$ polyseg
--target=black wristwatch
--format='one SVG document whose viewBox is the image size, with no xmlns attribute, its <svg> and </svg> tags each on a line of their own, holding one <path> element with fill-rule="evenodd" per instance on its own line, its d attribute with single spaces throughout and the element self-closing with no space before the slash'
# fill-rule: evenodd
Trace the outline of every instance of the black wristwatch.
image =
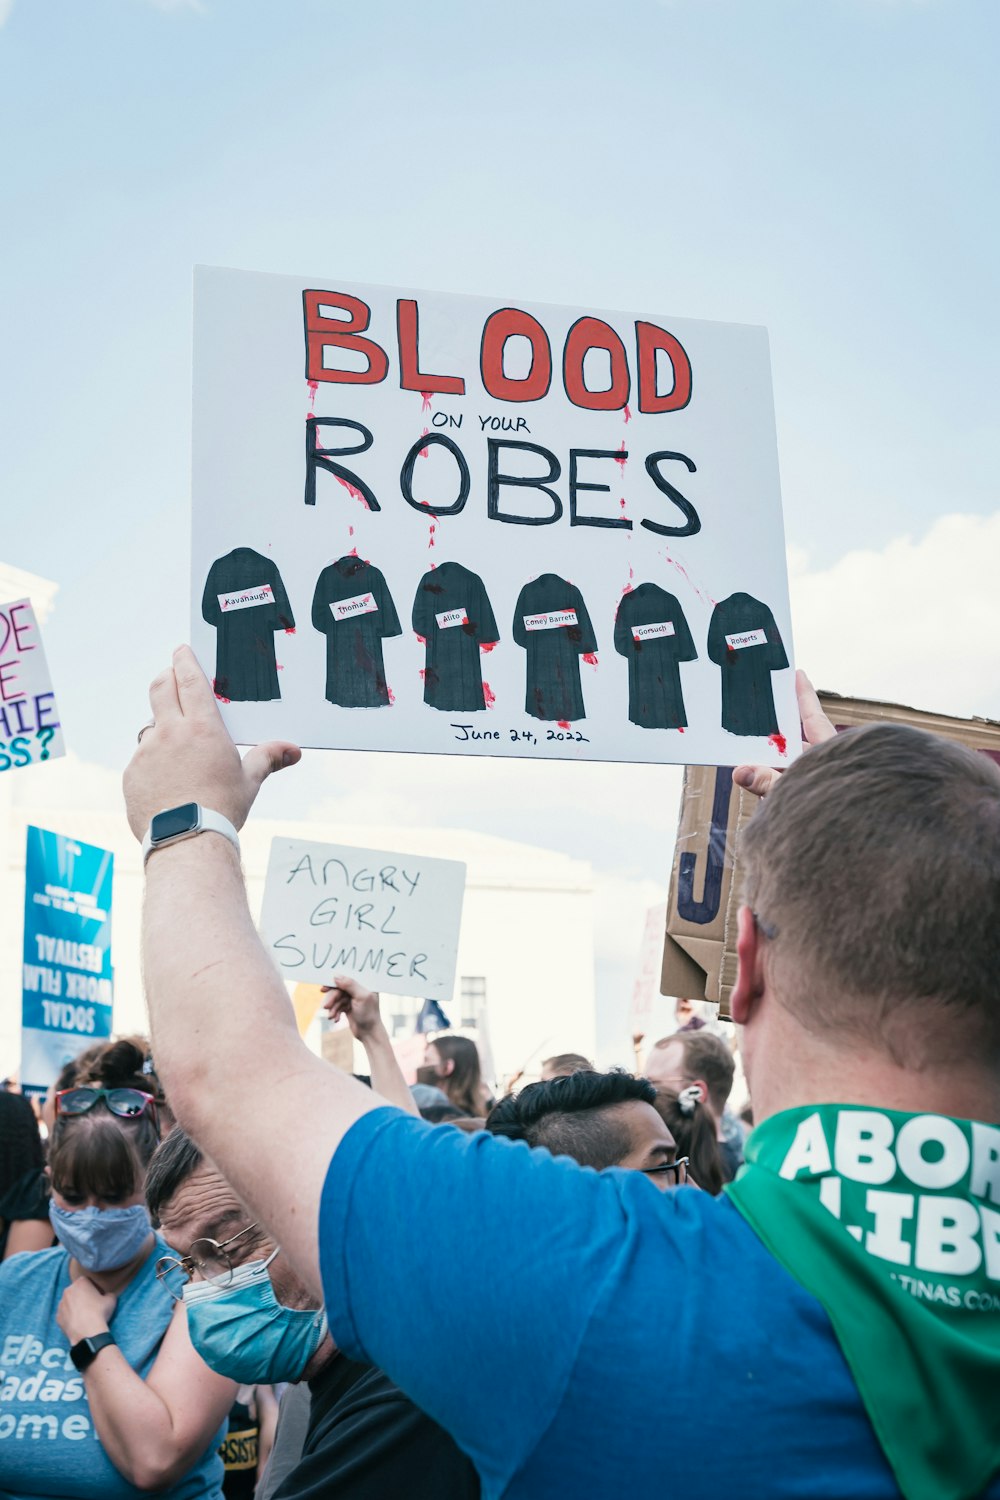
<svg viewBox="0 0 1000 1500">
<path fill-rule="evenodd" d="M 70 1357 L 77 1370 L 82 1372 L 87 1369 L 102 1349 L 115 1343 L 114 1335 L 107 1331 L 91 1337 L 83 1338 L 70 1348 Z"/>
</svg>

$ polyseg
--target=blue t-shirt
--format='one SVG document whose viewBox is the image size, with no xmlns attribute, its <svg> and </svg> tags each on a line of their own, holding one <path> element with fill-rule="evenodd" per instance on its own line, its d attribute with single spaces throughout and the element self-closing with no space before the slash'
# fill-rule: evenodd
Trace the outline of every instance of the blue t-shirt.
<svg viewBox="0 0 1000 1500">
<path fill-rule="evenodd" d="M 329 1167 L 321 1206 L 319 1255 L 332 1336 L 350 1358 L 377 1363 L 469 1453 L 483 1478 L 483 1500 L 551 1500 L 552 1495 L 598 1500 L 622 1495 L 751 1500 L 886 1500 L 899 1494 L 823 1307 L 773 1258 L 730 1202 L 688 1188 L 662 1194 L 640 1172 L 598 1172 L 518 1143 L 434 1127 L 391 1109 L 367 1113 L 349 1131 Z M 935 1413 L 914 1411 L 914 1422 L 934 1421 Z"/>
<path fill-rule="evenodd" d="M 68 1340 L 55 1319 L 60 1300 L 70 1281 L 68 1251 L 61 1247 L 16 1256 L 0 1265 L 0 1500 L 44 1496 L 90 1500 L 138 1500 L 142 1493 L 115 1468 L 102 1446 L 90 1415 L 84 1379 L 70 1361 Z M 174 1301 L 155 1276 L 156 1260 L 169 1249 L 159 1238 L 155 1249 L 119 1296 L 110 1328 L 127 1362 L 143 1379 L 149 1374 L 173 1314 Z M 217 1450 L 226 1431 L 224 1422 L 203 1456 L 190 1472 L 169 1490 L 156 1492 L 168 1500 L 219 1500 L 224 1469 Z"/>
</svg>

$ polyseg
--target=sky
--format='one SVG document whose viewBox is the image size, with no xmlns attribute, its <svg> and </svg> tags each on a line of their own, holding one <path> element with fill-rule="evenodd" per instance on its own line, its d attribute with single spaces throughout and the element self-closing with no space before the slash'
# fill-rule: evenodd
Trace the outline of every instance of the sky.
<svg viewBox="0 0 1000 1500">
<path fill-rule="evenodd" d="M 187 631 L 192 273 L 196 262 L 763 325 L 769 329 L 797 661 L 824 687 L 956 714 L 1000 717 L 1000 514 L 995 457 L 998 327 L 997 52 L 1000 12 L 991 0 L 476 0 L 259 3 L 249 0 L 0 0 L 0 488 L 2 560 L 59 582 L 46 644 L 72 757 L 61 767 L 20 772 L 17 800 L 99 805 L 111 798 L 144 716 L 145 686 Z M 502 764 L 485 792 L 476 764 L 311 752 L 304 768 L 264 789 L 267 817 L 325 815 L 477 828 L 591 859 L 599 885 L 598 974 L 602 1003 L 615 1007 L 629 982 L 646 906 L 662 893 L 670 867 L 679 776 L 673 768 Z"/>
</svg>

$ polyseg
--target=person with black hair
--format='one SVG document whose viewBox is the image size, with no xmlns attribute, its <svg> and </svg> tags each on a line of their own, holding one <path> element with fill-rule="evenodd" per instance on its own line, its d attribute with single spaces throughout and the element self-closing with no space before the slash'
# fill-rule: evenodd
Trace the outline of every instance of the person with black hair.
<svg viewBox="0 0 1000 1500">
<path fill-rule="evenodd" d="M 128 1039 L 106 1044 L 74 1086 L 57 1094 L 50 1148 L 51 1218 L 59 1246 L 4 1261 L 0 1274 L 0 1493 L 91 1500 L 132 1500 L 145 1490 L 163 1491 L 172 1500 L 219 1500 L 223 1470 L 217 1451 L 236 1386 L 210 1370 L 191 1347 L 183 1314 L 156 1273 L 157 1253 L 168 1249 L 153 1231 L 143 1197 L 143 1173 L 160 1139 L 155 1098 L 160 1089 L 141 1048 Z"/>
<path fill-rule="evenodd" d="M 580 1164 L 600 1170 L 615 1166 L 644 1172 L 663 1190 L 686 1180 L 686 1164 L 677 1161 L 677 1144 L 654 1107 L 656 1095 L 652 1085 L 621 1070 L 602 1072 L 583 1070 L 545 1082 L 529 1084 L 516 1095 L 508 1095 L 493 1107 L 484 1127 L 491 1134 L 545 1148 L 554 1156 L 568 1156 Z"/>
<path fill-rule="evenodd" d="M 43 1146 L 35 1113 L 29 1099 L 21 1095 L 0 1090 L 0 1261 L 13 1254 L 48 1248 L 53 1242 L 45 1183 Z"/>
</svg>

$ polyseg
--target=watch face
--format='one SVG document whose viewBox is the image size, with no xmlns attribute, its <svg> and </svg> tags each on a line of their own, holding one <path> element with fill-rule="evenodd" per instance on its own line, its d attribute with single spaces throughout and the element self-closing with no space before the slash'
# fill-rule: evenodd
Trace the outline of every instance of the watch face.
<svg viewBox="0 0 1000 1500">
<path fill-rule="evenodd" d="M 199 808 L 197 803 L 189 803 L 160 812 L 152 818 L 150 829 L 150 838 L 152 845 L 181 835 L 192 832 L 197 828 L 199 820 Z"/>
</svg>

